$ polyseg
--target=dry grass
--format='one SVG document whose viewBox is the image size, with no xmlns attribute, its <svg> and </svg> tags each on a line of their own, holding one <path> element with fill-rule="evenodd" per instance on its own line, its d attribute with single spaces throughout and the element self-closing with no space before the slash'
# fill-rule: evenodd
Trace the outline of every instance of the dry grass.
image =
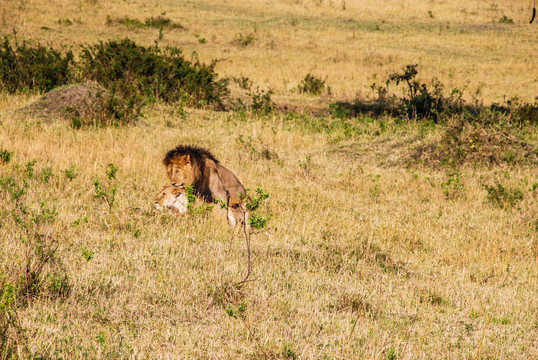
<svg viewBox="0 0 538 360">
<path fill-rule="evenodd" d="M 125 128 L 71 130 L 66 123 L 47 125 L 32 121 L 14 121 L 6 111 L 27 102 L 19 97 L 3 97 L 1 145 L 14 152 L 10 165 L 2 166 L 2 178 L 13 172 L 13 164 L 37 159 L 36 169 L 51 165 L 54 175 L 50 183 L 29 194 L 28 202 L 33 209 L 40 200 L 55 204 L 60 215 L 52 233 L 61 234 L 59 252 L 72 288 L 67 299 L 38 298 L 18 314 L 28 337 L 19 343 L 21 353 L 68 357 L 106 357 L 260 358 L 266 357 L 333 358 L 385 358 L 391 345 L 399 358 L 460 357 L 526 358 L 537 356 L 537 251 L 536 226 L 537 190 L 531 191 L 531 183 L 537 183 L 536 168 L 463 169 L 452 200 L 444 195 L 445 172 L 377 165 L 375 156 L 357 163 L 351 155 L 335 151 L 329 135 L 307 133 L 278 117 L 244 122 L 233 115 L 191 111 L 185 120 L 178 120 L 165 108 L 155 108 L 142 125 Z M 245 247 L 240 237 L 230 242 L 231 231 L 220 221 L 210 216 L 179 220 L 152 210 L 152 199 L 165 180 L 159 161 L 166 150 L 176 143 L 196 143 L 212 149 L 226 166 L 234 170 L 247 187 L 261 186 L 271 194 L 267 209 L 274 216 L 267 231 L 254 236 L 253 251 L 254 274 L 260 278 L 237 293 L 226 288 L 230 283 L 240 280 L 245 269 Z M 495 181 L 525 190 L 524 199 L 516 208 L 500 209 L 489 203 L 482 184 Z M 106 182 L 105 168 L 111 161 L 119 167 L 117 178 L 119 193 L 113 209 L 94 198 L 92 179 L 99 178 Z M 252 157 L 235 138 L 253 136 L 253 146 L 266 147 L 278 155 L 278 161 Z M 18 241 L 9 227 L 2 227 L 2 259 L 8 259 Z M 245 319 L 230 317 L 225 310 L 235 308 L 246 303 Z M 364 124 L 365 134 L 352 140 L 364 146 L 376 138 Z M 78 176 L 70 182 L 59 171 L 75 164 Z M 71 223 L 87 214 L 88 222 L 72 228 Z M 82 254 L 84 247 L 95 254 L 89 262 Z"/>
<path fill-rule="evenodd" d="M 353 98 L 358 94 L 365 96 L 371 93 L 369 86 L 374 82 L 384 81 L 388 74 L 409 63 L 419 63 L 421 76 L 426 80 L 436 77 L 449 88 L 466 88 L 467 99 L 474 95 L 486 103 L 499 102 L 515 96 L 532 102 L 538 92 L 538 64 L 534 56 L 536 32 L 528 23 L 531 11 L 530 3 L 517 3 L 507 0 L 495 1 L 462 1 L 436 2 L 420 0 L 404 1 L 274 1 L 270 4 L 259 1 L 238 2 L 221 0 L 188 2 L 126 1 L 105 2 L 85 0 L 77 2 L 58 0 L 47 2 L 28 0 L 21 1 L 9 0 L 2 5 L 0 32 L 10 35 L 15 28 L 19 37 L 35 39 L 55 45 L 59 43 L 74 46 L 107 39 L 127 36 L 146 45 L 159 39 L 159 29 L 134 29 L 120 25 L 106 26 L 106 17 L 143 19 L 163 15 L 187 29 L 164 30 L 161 44 L 181 46 L 189 56 L 193 51 L 204 61 L 221 59 L 218 70 L 230 76 L 248 76 L 257 84 L 274 89 L 277 95 L 282 97 L 297 96 L 295 88 L 308 72 L 326 78 L 336 98 Z M 235 41 L 240 34 L 245 37 L 252 33 L 255 40 L 245 47 L 236 45 Z M 498 21 L 504 15 L 513 20 L 515 24 L 503 24 Z M 69 19 L 73 24 L 67 25 L 64 19 Z"/>
<path fill-rule="evenodd" d="M 454 172 L 405 163 L 414 146 L 440 138 L 444 128 L 395 124 L 391 119 L 357 122 L 357 131 L 349 135 L 337 129 L 321 133 L 298 118 L 284 114 L 265 117 L 190 109 L 181 118 L 172 106 L 148 107 L 145 119 L 134 126 L 72 129 L 68 123 L 16 117 L 12 113 L 38 96 L 1 94 L 0 99 L 0 149 L 12 151 L 11 161 L 0 165 L 0 179 L 17 173 L 28 161 L 37 159 L 36 172 L 51 166 L 53 176 L 47 181 L 32 178 L 25 201 L 30 211 L 38 212 L 40 200 L 57 208 L 57 221 L 41 230 L 58 240 L 57 263 L 46 270 L 66 273 L 71 288 L 67 296 L 35 295 L 17 309 L 19 331 L 10 332 L 10 344 L 18 357 L 70 358 L 347 359 L 415 359 L 419 358 L 520 359 L 538 358 L 538 173 L 536 164 L 483 166 L 471 163 Z M 165 14 L 188 30 L 165 31 L 163 43 L 183 46 L 188 54 L 194 49 L 202 59 L 223 58 L 219 70 L 229 75 L 243 75 L 275 89 L 280 97 L 307 98 L 290 91 L 310 71 L 327 77 L 336 97 L 353 97 L 357 91 L 365 93 L 373 78 L 417 60 L 422 65 L 425 78 L 435 74 L 446 84 L 482 89 L 480 99 L 489 102 L 516 95 L 531 102 L 536 92 L 536 60 L 530 57 L 536 35 L 526 24 L 528 11 L 507 1 L 499 1 L 494 9 L 489 2 L 363 1 L 331 2 L 164 2 L 137 1 L 108 3 L 90 0 L 77 2 L 7 1 L 0 8 L 4 34 L 16 27 L 18 36 L 71 45 L 124 35 L 148 44 L 157 38 L 159 30 L 136 30 L 105 26 L 106 16 L 140 18 Z M 252 252 L 255 280 L 236 291 L 229 285 L 241 279 L 247 262 L 244 241 L 213 215 L 177 219 L 153 209 L 152 199 L 166 181 L 160 161 L 165 151 L 182 142 L 207 147 L 251 189 L 260 186 L 270 194 L 265 211 L 273 215 L 266 230 L 253 236 Z M 11 200 L 0 189 L 0 281 L 9 282 L 25 257 L 21 231 L 7 211 Z M 523 198 L 515 206 L 500 208 L 490 201 L 484 186 L 498 184 L 523 191 Z M 97 177 L 105 187 L 116 183 L 118 191 L 112 208 L 94 196 L 93 182 Z M 232 44 L 237 34 L 253 33 L 257 40 L 243 48 Z M 119 167 L 116 180 L 108 180 L 105 174 L 109 162 Z M 514 26 L 492 23 L 504 14 L 515 20 Z M 61 171 L 74 164 L 76 176 L 71 182 Z M 536 129 L 528 127 L 525 139 L 536 141 Z M 81 21 L 68 26 L 56 22 L 64 18 Z M 208 40 L 200 45 L 195 34 Z"/>
</svg>

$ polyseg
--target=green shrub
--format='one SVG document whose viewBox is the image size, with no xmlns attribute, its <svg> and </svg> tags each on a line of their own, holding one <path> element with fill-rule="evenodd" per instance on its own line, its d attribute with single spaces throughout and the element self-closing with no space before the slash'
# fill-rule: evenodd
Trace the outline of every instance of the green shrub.
<svg viewBox="0 0 538 360">
<path fill-rule="evenodd" d="M 65 175 L 65 177 L 70 181 L 74 179 L 77 175 L 75 172 L 76 166 L 73 164 L 71 164 L 70 167 L 60 171 Z"/>
<path fill-rule="evenodd" d="M 11 159 L 12 152 L 11 152 L 7 150 L 3 150 L 1 151 L 0 152 L 0 161 L 4 164 L 8 164 Z"/>
<path fill-rule="evenodd" d="M 93 45 L 83 46 L 79 64 L 82 78 L 95 80 L 111 91 L 127 100 L 127 109 L 131 106 L 140 106 L 145 102 L 159 99 L 168 102 L 184 100 L 189 104 L 197 106 L 206 105 L 213 105 L 223 108 L 223 100 L 228 94 L 228 79 L 218 79 L 218 75 L 214 72 L 215 63 L 208 65 L 185 60 L 180 49 L 172 47 L 161 49 L 156 45 L 148 47 L 141 46 L 128 39 L 118 40 Z"/>
<path fill-rule="evenodd" d="M 389 76 L 388 82 L 393 81 L 398 85 L 402 83 L 408 84 L 404 95 L 401 99 L 403 113 L 409 118 L 413 118 L 430 119 L 434 121 L 438 121 L 440 113 L 449 113 L 454 114 L 462 111 L 462 92 L 458 90 L 454 89 L 449 98 L 442 95 L 443 86 L 439 81 L 433 80 L 433 89 L 428 89 L 427 85 L 414 80 L 418 73 L 417 64 L 410 64 L 403 69 L 403 73 L 394 73 Z"/>
<path fill-rule="evenodd" d="M 454 199 L 460 197 L 464 194 L 465 188 L 462 180 L 461 179 L 461 173 L 458 171 L 446 172 L 447 180 L 441 183 L 441 186 L 443 193 L 447 199 Z"/>
<path fill-rule="evenodd" d="M 342 102 L 335 102 L 329 104 L 329 109 L 333 116 L 339 119 L 345 119 L 345 118 L 349 117 L 352 112 L 350 108 L 349 104 Z"/>
<path fill-rule="evenodd" d="M 495 104 L 491 106 L 495 108 L 499 111 L 511 117 L 511 121 L 515 122 L 519 124 L 525 124 L 538 125 L 538 96 L 533 103 L 521 102 L 517 98 L 513 98 L 507 101 L 506 106 L 502 106 Z"/>
<path fill-rule="evenodd" d="M 269 196 L 262 188 L 258 187 L 255 190 L 256 195 L 246 197 L 245 209 L 251 213 L 248 219 L 248 223 L 253 229 L 260 230 L 266 227 L 267 223 L 271 216 L 269 215 L 262 215 L 257 212 L 261 206 Z"/>
<path fill-rule="evenodd" d="M 251 108 L 253 112 L 261 114 L 267 114 L 271 113 L 274 109 L 275 105 L 271 97 L 274 92 L 270 89 L 266 91 L 258 89 L 257 87 L 256 91 L 250 93 L 252 100 Z"/>
<path fill-rule="evenodd" d="M 327 89 L 328 92 L 330 90 L 326 85 L 324 80 L 313 75 L 307 74 L 298 86 L 299 92 L 313 95 L 317 95 L 321 94 L 323 90 Z"/>
<path fill-rule="evenodd" d="M 81 252 L 82 257 L 88 261 L 92 260 L 93 259 L 94 255 L 93 251 L 92 251 L 85 246 L 83 246 Z"/>
<path fill-rule="evenodd" d="M 483 185 L 484 189 L 488 192 L 487 200 L 494 205 L 502 209 L 511 208 L 515 206 L 523 200 L 523 191 L 517 188 L 510 189 L 499 183 L 495 185 Z"/>
<path fill-rule="evenodd" d="M 24 41 L 22 45 L 13 47 L 7 37 L 4 37 L 4 41 L 0 45 L 0 91 L 6 91 L 10 93 L 14 93 L 18 91 L 31 91 L 35 90 L 45 92 L 49 91 L 55 87 L 69 83 L 72 79 L 72 67 L 74 59 L 71 50 L 64 54 L 57 50 L 40 45 L 32 45 Z"/>
</svg>

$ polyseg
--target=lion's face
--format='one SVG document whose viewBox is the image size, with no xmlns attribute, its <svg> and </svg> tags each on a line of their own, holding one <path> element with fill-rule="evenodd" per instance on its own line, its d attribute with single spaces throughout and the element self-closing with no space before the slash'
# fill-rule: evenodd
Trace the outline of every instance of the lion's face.
<svg viewBox="0 0 538 360">
<path fill-rule="evenodd" d="M 193 172 L 193 168 L 190 159 L 191 158 L 187 155 L 172 160 L 166 167 L 167 172 L 167 176 L 171 184 L 182 187 L 183 186 L 192 184 L 194 180 Z"/>
<path fill-rule="evenodd" d="M 161 210 L 165 208 L 169 208 L 174 212 L 179 214 L 183 214 L 187 212 L 188 201 L 185 190 L 178 187 L 170 185 L 163 188 L 159 193 L 155 199 L 155 205 L 158 210 Z"/>
</svg>

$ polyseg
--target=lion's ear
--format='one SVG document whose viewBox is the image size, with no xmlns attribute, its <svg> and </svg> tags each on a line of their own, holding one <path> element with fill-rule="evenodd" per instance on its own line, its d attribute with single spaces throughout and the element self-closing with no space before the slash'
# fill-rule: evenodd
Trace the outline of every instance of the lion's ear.
<svg viewBox="0 0 538 360">
<path fill-rule="evenodd" d="M 186 155 L 185 158 L 185 163 L 188 164 L 191 162 L 190 159 L 190 155 Z"/>
</svg>

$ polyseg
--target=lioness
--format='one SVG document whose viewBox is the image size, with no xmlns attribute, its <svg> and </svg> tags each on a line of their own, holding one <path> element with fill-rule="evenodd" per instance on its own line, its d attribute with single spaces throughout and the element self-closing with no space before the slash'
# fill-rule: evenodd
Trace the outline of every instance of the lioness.
<svg viewBox="0 0 538 360">
<path fill-rule="evenodd" d="M 169 208 L 173 212 L 178 215 L 187 213 L 187 209 L 188 201 L 185 190 L 176 186 L 170 185 L 164 187 L 159 193 L 155 199 L 155 205 L 158 210 L 161 210 L 165 208 Z"/>
<path fill-rule="evenodd" d="M 219 162 L 208 150 L 192 146 L 180 145 L 175 148 L 167 152 L 162 162 L 166 168 L 168 178 L 172 185 L 182 187 L 188 185 L 193 185 L 194 194 L 200 197 L 207 202 L 217 202 L 219 199 L 224 205 L 227 218 L 231 225 L 244 224 L 246 214 L 242 200 L 246 197 L 246 192 L 243 186 L 231 171 L 219 164 Z"/>
</svg>

